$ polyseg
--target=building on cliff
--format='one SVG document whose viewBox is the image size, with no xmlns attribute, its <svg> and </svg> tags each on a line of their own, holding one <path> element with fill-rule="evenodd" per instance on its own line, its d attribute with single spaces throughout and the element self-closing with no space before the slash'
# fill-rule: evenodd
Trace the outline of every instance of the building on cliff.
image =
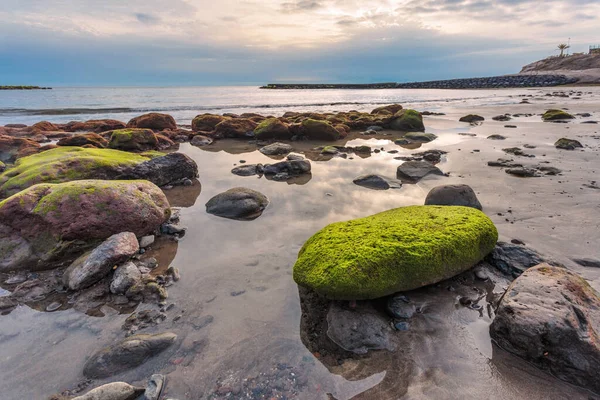
<svg viewBox="0 0 600 400">
<path fill-rule="evenodd" d="M 600 45 L 591 45 L 589 48 L 589 54 L 600 54 Z"/>
</svg>

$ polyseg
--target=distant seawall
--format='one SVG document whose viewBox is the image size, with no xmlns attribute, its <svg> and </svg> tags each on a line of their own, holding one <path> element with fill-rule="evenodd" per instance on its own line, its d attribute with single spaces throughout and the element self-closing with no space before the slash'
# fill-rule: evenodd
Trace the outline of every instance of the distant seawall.
<svg viewBox="0 0 600 400">
<path fill-rule="evenodd" d="M 261 87 L 261 89 L 482 89 L 505 88 L 540 87 L 558 86 L 568 84 L 572 84 L 577 82 L 577 78 L 570 78 L 563 75 L 510 75 L 504 76 L 444 80 L 420 82 L 402 83 L 349 84 L 271 84 Z"/>
<path fill-rule="evenodd" d="M 22 85 L 14 86 L 4 86 L 0 85 L 0 90 L 48 90 L 53 88 L 48 87 L 32 86 Z"/>
</svg>

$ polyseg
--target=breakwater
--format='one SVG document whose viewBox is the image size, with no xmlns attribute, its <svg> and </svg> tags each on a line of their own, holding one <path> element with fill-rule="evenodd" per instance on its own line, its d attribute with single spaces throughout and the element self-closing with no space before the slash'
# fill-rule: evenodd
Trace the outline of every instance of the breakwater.
<svg viewBox="0 0 600 400">
<path fill-rule="evenodd" d="M 1 86 L 0 84 L 0 90 L 46 90 L 53 89 L 50 87 L 30 86 L 23 85 L 11 86 Z"/>
<path fill-rule="evenodd" d="M 265 89 L 401 89 L 405 88 L 416 89 L 476 89 L 499 88 L 538 87 L 544 87 L 557 86 L 576 83 L 578 79 L 567 77 L 563 75 L 509 75 L 503 76 L 457 79 L 418 82 L 400 83 L 351 84 L 269 84 L 260 88 Z"/>
</svg>

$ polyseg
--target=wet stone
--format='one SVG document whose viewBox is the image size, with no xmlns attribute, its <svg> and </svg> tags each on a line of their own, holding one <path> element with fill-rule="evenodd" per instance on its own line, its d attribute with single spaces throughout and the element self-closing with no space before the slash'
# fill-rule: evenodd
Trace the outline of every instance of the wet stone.
<svg viewBox="0 0 600 400">
<path fill-rule="evenodd" d="M 417 312 L 417 308 L 415 304 L 411 303 L 407 297 L 403 295 L 394 295 L 388 299 L 386 309 L 391 316 L 395 318 L 404 319 L 409 319 Z"/>
</svg>

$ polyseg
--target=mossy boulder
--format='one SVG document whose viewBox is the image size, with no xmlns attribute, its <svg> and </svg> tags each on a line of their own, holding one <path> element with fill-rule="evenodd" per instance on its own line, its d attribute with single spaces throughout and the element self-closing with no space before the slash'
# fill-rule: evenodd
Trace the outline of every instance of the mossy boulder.
<svg viewBox="0 0 600 400">
<path fill-rule="evenodd" d="M 115 179 L 121 174 L 124 168 L 132 167 L 150 159 L 152 157 L 114 150 L 73 147 L 60 147 L 19 159 L 14 166 L 0 175 L 0 198 L 6 197 L 26 188 L 38 183 L 58 183 L 67 181 L 93 178 L 98 179 Z"/>
<path fill-rule="evenodd" d="M 194 132 L 204 131 L 205 132 L 210 132 L 214 130 L 217 124 L 225 120 L 229 119 L 228 117 L 212 114 L 202 114 L 195 117 L 192 121 L 191 125 Z"/>
<path fill-rule="evenodd" d="M 5 198 L 37 183 L 58 183 L 77 180 L 90 179 L 120 180 L 127 179 L 143 179 L 148 180 L 159 186 L 175 183 L 184 179 L 192 179 L 198 176 L 198 169 L 196 163 L 186 155 L 179 153 L 172 153 L 165 155 L 156 152 L 137 154 L 109 149 L 104 149 L 73 147 L 58 147 L 27 157 L 19 159 L 13 167 L 0 174 L 0 198 Z"/>
<path fill-rule="evenodd" d="M 0 202 L 0 272 L 18 269 L 48 269 L 67 252 L 107 238 L 114 234 L 127 231 L 139 236 L 150 234 L 170 217 L 170 206 L 163 192 L 151 182 L 139 180 L 125 181 L 83 180 L 56 184 L 39 184 L 28 188 Z"/>
<path fill-rule="evenodd" d="M 542 115 L 542 119 L 545 121 L 564 120 L 573 119 L 576 117 L 571 114 L 570 114 L 565 111 L 557 109 L 551 109 L 547 111 Z"/>
<path fill-rule="evenodd" d="M 159 147 L 159 140 L 151 129 L 143 129 L 133 128 L 131 129 L 125 129 L 115 130 L 111 132 L 108 147 L 114 149 L 128 151 L 138 151 L 157 150 Z"/>
<path fill-rule="evenodd" d="M 308 118 L 301 122 L 302 130 L 303 134 L 310 139 L 328 141 L 334 141 L 340 138 L 340 132 L 333 126 L 328 122 L 324 120 L 319 120 Z"/>
<path fill-rule="evenodd" d="M 6 166 L 1 160 L 0 162 L 0 173 L 4 172 L 6 168 Z"/>
<path fill-rule="evenodd" d="M 0 135 L 0 161 L 11 163 L 20 157 L 24 157 L 38 152 L 40 148 L 40 144 L 30 139 L 13 137 L 10 136 Z"/>
<path fill-rule="evenodd" d="M 408 109 L 397 111 L 392 120 L 391 120 L 389 124 L 391 129 L 395 130 L 404 131 L 424 131 L 425 129 L 422 116 L 418 111 Z"/>
<path fill-rule="evenodd" d="M 218 137 L 231 138 L 246 138 L 254 136 L 254 131 L 258 125 L 257 123 L 250 119 L 244 118 L 237 118 L 233 119 L 226 119 L 219 123 L 215 127 L 215 133 Z"/>
<path fill-rule="evenodd" d="M 278 118 L 271 118 L 261 121 L 254 131 L 254 136 L 258 139 L 287 139 L 291 138 L 291 135 L 287 125 L 279 120 Z"/>
<path fill-rule="evenodd" d="M 129 121 L 126 128 L 143 128 L 158 131 L 170 129 L 173 130 L 177 129 L 176 123 L 173 117 L 167 114 L 157 113 L 149 113 L 134 118 Z"/>
<path fill-rule="evenodd" d="M 391 210 L 364 218 L 328 225 L 309 239 L 300 250 L 293 272 L 294 279 L 299 285 L 310 288 L 320 294 L 332 299 L 347 300 L 372 299 L 433 284 L 456 275 L 472 267 L 494 249 L 498 236 L 497 230 L 491 220 L 480 211 L 472 208 L 456 206 L 412 206 Z"/>
<path fill-rule="evenodd" d="M 43 131 L 41 132 L 52 131 L 58 131 L 59 129 L 53 124 L 47 121 L 41 121 L 31 126 L 32 130 Z"/>
<path fill-rule="evenodd" d="M 108 141 L 104 138 L 96 133 L 86 133 L 84 134 L 78 134 L 60 139 L 57 143 L 58 146 L 85 146 L 90 145 L 97 148 L 104 148 L 108 146 Z"/>
</svg>

